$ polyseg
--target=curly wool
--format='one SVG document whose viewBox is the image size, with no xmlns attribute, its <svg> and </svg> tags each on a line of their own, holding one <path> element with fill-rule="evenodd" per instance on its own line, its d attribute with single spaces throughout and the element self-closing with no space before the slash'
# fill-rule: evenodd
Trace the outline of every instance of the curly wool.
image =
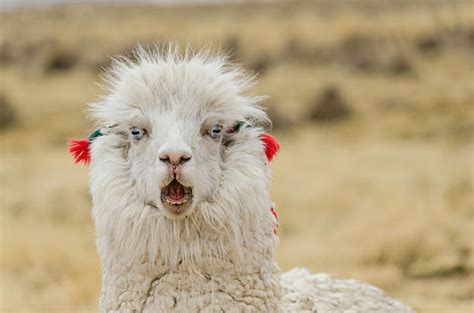
<svg viewBox="0 0 474 313">
<path fill-rule="evenodd" d="M 278 238 L 274 232 L 278 222 L 271 209 L 273 205 L 270 200 L 270 169 L 262 140 L 263 126 L 268 125 L 268 117 L 258 105 L 259 98 L 243 96 L 254 81 L 240 69 L 227 63 L 223 56 L 212 57 L 207 51 L 181 54 L 171 46 L 167 51 L 157 49 L 150 52 L 138 49 L 136 62 L 124 59 L 117 60 L 106 77 L 105 95 L 91 105 L 90 114 L 98 122 L 103 135 L 91 142 L 91 169 L 90 186 L 93 202 L 93 217 L 96 225 L 97 243 L 102 269 L 101 312 L 329 312 L 412 312 L 408 308 L 385 296 L 376 288 L 354 281 L 343 281 L 311 274 L 303 270 L 295 270 L 281 276 L 274 259 Z M 170 219 L 160 204 L 159 191 L 166 181 L 166 166 L 156 156 L 160 147 L 171 143 L 189 146 L 193 153 L 192 159 L 183 166 L 185 177 L 193 188 L 193 206 L 183 219 Z M 204 130 L 211 125 L 221 124 L 224 129 L 231 129 L 237 120 L 245 125 L 236 133 L 225 132 L 225 142 L 210 139 Z M 146 128 L 149 135 L 138 142 L 130 136 L 129 129 L 136 126 Z"/>
<path fill-rule="evenodd" d="M 385 294 L 380 289 L 356 280 L 346 280 L 338 279 L 326 274 L 311 274 L 308 270 L 300 268 L 295 268 L 281 275 L 281 283 L 284 290 L 281 305 L 285 312 L 336 312 L 353 313 L 357 312 L 374 313 L 411 313 L 414 311 L 410 307 L 392 299 Z"/>
</svg>

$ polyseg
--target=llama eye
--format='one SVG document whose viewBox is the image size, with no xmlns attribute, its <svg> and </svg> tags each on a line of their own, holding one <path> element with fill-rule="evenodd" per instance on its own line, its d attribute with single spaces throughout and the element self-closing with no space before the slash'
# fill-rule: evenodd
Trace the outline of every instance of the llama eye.
<svg viewBox="0 0 474 313">
<path fill-rule="evenodd" d="M 220 137 L 222 129 L 222 125 L 215 125 L 210 129 L 208 133 L 209 133 L 210 137 L 214 139 L 218 139 Z"/>
<path fill-rule="evenodd" d="M 145 132 L 145 130 L 137 127 L 131 127 L 130 132 L 132 136 L 135 140 L 140 140 L 143 136 Z"/>
</svg>

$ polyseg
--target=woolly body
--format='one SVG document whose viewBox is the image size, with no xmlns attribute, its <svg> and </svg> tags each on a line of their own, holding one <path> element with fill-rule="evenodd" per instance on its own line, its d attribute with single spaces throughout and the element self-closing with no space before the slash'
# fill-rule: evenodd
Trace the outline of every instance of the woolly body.
<svg viewBox="0 0 474 313">
<path fill-rule="evenodd" d="M 412 312 L 407 308 L 384 296 L 378 289 L 353 281 L 318 279 L 303 270 L 284 274 L 282 282 L 274 255 L 279 240 L 273 231 L 277 223 L 269 196 L 270 172 L 262 138 L 263 126 L 268 125 L 267 115 L 256 105 L 259 99 L 245 96 L 245 92 L 254 81 L 237 67 L 229 65 L 222 56 L 211 57 L 207 52 L 181 54 L 173 47 L 167 51 L 137 52 L 137 63 L 124 59 L 116 60 L 106 78 L 106 95 L 91 105 L 91 114 L 101 127 L 102 136 L 95 138 L 91 145 L 91 169 L 90 188 L 93 199 L 93 217 L 96 225 L 97 245 L 102 267 L 102 288 L 99 307 L 102 312 L 123 311 L 166 312 L 266 312 L 289 311 L 337 312 L 349 307 L 354 312 L 374 312 L 374 303 L 378 303 L 379 312 Z M 169 167 L 158 155 L 170 147 L 189 152 L 192 158 L 181 166 L 177 177 L 183 185 L 192 186 L 192 204 L 177 215 L 173 215 L 160 198 L 160 190 L 171 181 Z M 129 129 L 136 126 L 146 129 L 145 137 L 135 141 Z M 208 135 L 212 125 L 221 125 L 224 134 L 217 140 Z M 348 293 L 338 300 L 330 288 L 349 285 Z M 238 132 L 232 129 L 236 122 L 244 122 Z"/>
</svg>

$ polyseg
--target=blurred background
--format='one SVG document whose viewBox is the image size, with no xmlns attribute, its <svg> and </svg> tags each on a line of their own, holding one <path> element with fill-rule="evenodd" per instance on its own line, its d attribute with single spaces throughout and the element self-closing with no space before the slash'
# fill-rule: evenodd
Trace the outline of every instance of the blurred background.
<svg viewBox="0 0 474 313">
<path fill-rule="evenodd" d="M 251 93 L 271 96 L 264 104 L 273 120 L 273 134 L 281 140 L 282 150 L 273 163 L 273 196 L 280 219 L 280 245 L 277 258 L 283 270 L 298 266 L 347 278 L 357 278 L 375 284 L 424 313 L 449 312 L 473 312 L 474 270 L 473 242 L 474 230 L 473 168 L 474 136 L 474 9 L 472 1 L 333 1 L 295 2 L 253 1 L 220 3 L 216 1 L 201 3 L 165 1 L 138 5 L 72 1 L 58 5 L 61 1 L 3 1 L 0 16 L 0 30 L 1 254 L 1 312 L 96 312 L 101 270 L 95 248 L 87 168 L 74 164 L 66 148 L 67 139 L 85 137 L 94 127 L 84 114 L 87 104 L 98 96 L 100 89 L 96 83 L 102 67 L 108 65 L 110 56 L 129 53 L 135 44 L 161 44 L 171 40 L 199 47 L 211 44 L 230 53 L 231 59 L 258 74 L 259 83 Z"/>
</svg>

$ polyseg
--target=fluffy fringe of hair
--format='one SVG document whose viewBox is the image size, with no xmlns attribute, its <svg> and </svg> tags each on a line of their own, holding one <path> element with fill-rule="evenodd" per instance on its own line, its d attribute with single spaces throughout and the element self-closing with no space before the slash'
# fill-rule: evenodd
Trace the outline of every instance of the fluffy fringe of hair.
<svg viewBox="0 0 474 313">
<path fill-rule="evenodd" d="M 264 129 L 271 129 L 272 124 L 265 111 L 259 104 L 268 97 L 264 96 L 244 96 L 256 83 L 256 75 L 246 70 L 239 64 L 231 62 L 229 56 L 221 49 L 216 49 L 212 46 L 208 46 L 198 49 L 194 49 L 188 44 L 183 50 L 177 43 L 173 42 L 162 45 L 151 45 L 147 46 L 139 45 L 131 51 L 130 56 L 121 55 L 111 59 L 111 64 L 103 69 L 101 75 L 101 82 L 98 83 L 105 94 L 99 97 L 97 101 L 90 103 L 89 107 L 87 111 L 89 117 L 96 119 L 100 114 L 101 108 L 110 100 L 109 96 L 119 89 L 125 73 L 143 66 L 155 66 L 187 64 L 193 64 L 211 65 L 218 70 L 220 75 L 227 78 L 232 81 L 238 94 L 242 95 L 248 103 L 253 103 L 253 110 L 250 110 L 246 116 L 247 121 L 253 125 L 261 127 Z"/>
</svg>

